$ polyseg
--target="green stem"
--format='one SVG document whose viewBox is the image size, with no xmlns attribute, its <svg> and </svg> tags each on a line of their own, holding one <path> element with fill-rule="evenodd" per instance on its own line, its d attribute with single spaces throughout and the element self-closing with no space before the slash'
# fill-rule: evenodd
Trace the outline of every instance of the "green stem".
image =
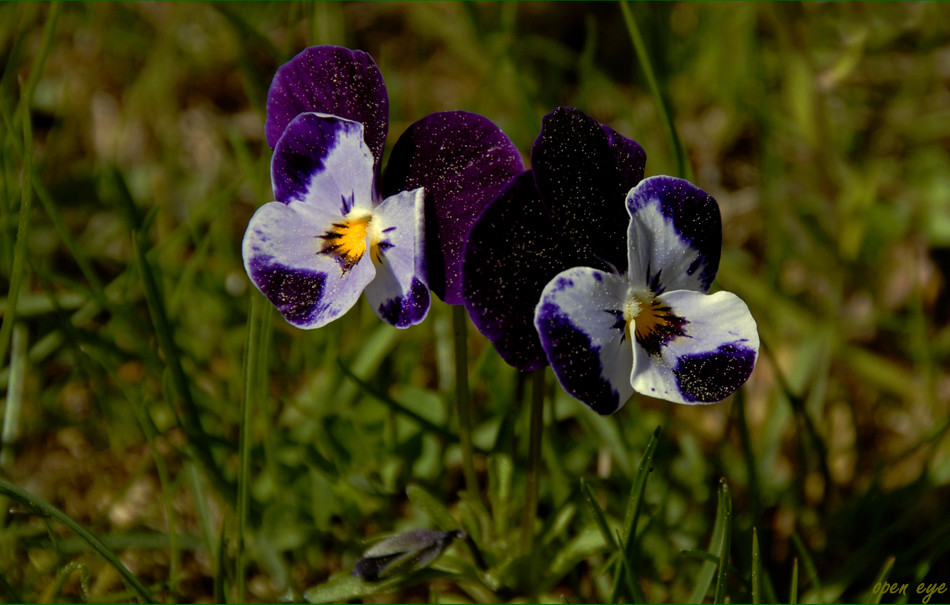
<svg viewBox="0 0 950 605">
<path fill-rule="evenodd" d="M 664 126 L 670 146 L 674 154 L 679 176 L 688 180 L 693 180 L 692 170 L 684 149 L 675 129 L 664 98 L 661 93 L 647 50 L 633 14 L 627 2 L 621 0 L 620 6 L 623 17 L 641 69 L 655 100 L 660 120 Z"/>
<path fill-rule="evenodd" d="M 531 373 L 532 386 L 529 428 L 529 438 L 528 455 L 526 471 L 525 496 L 522 524 L 522 553 L 527 554 L 531 552 L 533 544 L 533 528 L 537 510 L 538 492 L 538 477 L 541 454 L 541 446 L 543 427 L 543 408 L 545 384 L 545 369 L 541 368 Z"/>
<path fill-rule="evenodd" d="M 0 478 L 0 494 L 4 494 L 12 498 L 36 514 L 53 518 L 66 526 L 106 559 L 118 572 L 143 601 L 151 603 L 156 602 L 149 592 L 121 562 L 116 556 L 102 541 L 64 513 L 37 496 L 26 491 L 14 484 Z"/>
<path fill-rule="evenodd" d="M 249 502 L 250 462 L 251 437 L 249 433 L 251 425 L 251 411 L 254 400 L 258 394 L 258 386 L 261 328 L 259 303 L 258 296 L 252 294 L 248 317 L 245 353 L 245 389 L 242 404 L 242 414 L 239 449 L 240 453 L 240 473 L 238 479 L 238 517 L 236 571 L 236 602 L 244 602 L 246 594 L 246 536 Z"/>
<path fill-rule="evenodd" d="M 465 308 L 461 305 L 453 305 L 453 331 L 455 350 L 455 374 L 456 394 L 459 434 L 462 449 L 463 469 L 465 479 L 466 489 L 470 495 L 476 496 L 480 493 L 477 476 L 474 464 L 474 451 L 472 439 L 472 419 L 468 379 L 467 356 L 467 329 Z"/>
</svg>

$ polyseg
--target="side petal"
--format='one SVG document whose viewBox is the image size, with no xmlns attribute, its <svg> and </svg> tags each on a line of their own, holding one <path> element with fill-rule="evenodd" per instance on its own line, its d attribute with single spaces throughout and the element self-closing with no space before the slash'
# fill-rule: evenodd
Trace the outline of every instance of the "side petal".
<svg viewBox="0 0 950 605">
<path fill-rule="evenodd" d="M 633 388 L 639 393 L 668 400 L 676 403 L 701 404 L 718 402 L 732 394 L 749 378 L 757 360 L 759 341 L 756 323 L 744 302 L 732 293 L 721 291 L 711 295 L 685 290 L 677 290 L 660 295 L 659 300 L 669 306 L 673 315 L 685 319 L 684 334 L 663 345 L 659 355 L 651 355 L 638 343 L 634 343 L 634 368 L 630 378 Z"/>
<path fill-rule="evenodd" d="M 354 305 L 366 285 L 373 278 L 374 268 L 367 254 L 346 271 L 332 255 L 320 253 L 321 241 L 319 237 L 330 225 L 316 223 L 311 214 L 297 211 L 304 205 L 298 202 L 287 205 L 277 202 L 271 202 L 259 208 L 250 221 L 242 245 L 242 253 L 247 274 L 258 289 L 281 313 L 290 324 L 303 329 L 318 328 L 341 316 Z"/>
<path fill-rule="evenodd" d="M 656 176 L 644 180 L 629 192 L 626 203 L 630 218 L 628 235 L 629 247 L 629 275 L 631 283 L 649 286 L 656 293 L 681 289 L 707 292 L 718 270 L 722 243 L 722 226 L 718 204 L 706 192 L 685 180 L 666 176 Z"/>
<path fill-rule="evenodd" d="M 495 124 L 480 115 L 462 111 L 452 111 L 432 114 L 412 124 L 399 139 L 393 148 L 386 168 L 383 191 L 386 196 L 420 187 L 426 189 L 425 204 L 428 276 L 430 289 L 448 304 L 463 304 L 461 270 L 463 249 L 472 225 L 484 207 L 495 198 L 513 177 L 524 171 L 524 166 L 517 148 Z"/>
<path fill-rule="evenodd" d="M 499 196 L 486 207 L 471 229 L 464 253 L 462 270 L 464 304 L 475 326 L 491 341 L 502 358 L 510 365 L 525 372 L 546 366 L 547 361 L 534 325 L 534 311 L 545 285 L 561 271 L 584 264 L 573 246 L 557 232 L 539 197 L 532 172 L 527 171 L 514 179 Z"/>
<path fill-rule="evenodd" d="M 595 269 L 576 267 L 560 273 L 545 287 L 535 313 L 534 321 L 549 363 L 565 391 L 602 415 L 612 414 L 625 404 L 634 391 L 630 383 L 630 373 L 633 366 L 633 354 L 625 329 L 626 323 L 623 318 L 623 308 L 629 286 L 624 278 Z"/>
<path fill-rule="evenodd" d="M 300 113 L 313 112 L 334 115 L 362 123 L 366 142 L 373 154 L 378 168 L 387 134 L 389 108 L 388 97 L 381 73 L 370 55 L 362 51 L 327 45 L 308 47 L 278 69 L 272 81 L 268 95 L 265 131 L 268 144 L 273 148 L 290 122 Z"/>
<path fill-rule="evenodd" d="M 622 202 L 630 189 L 643 178 L 646 154 L 636 142 L 623 136 L 577 109 L 562 106 L 543 117 L 541 132 L 531 151 L 531 161 L 541 196 L 557 227 L 580 250 L 585 250 L 623 273 L 627 268 L 627 228 L 629 218 Z"/>
<path fill-rule="evenodd" d="M 333 116 L 326 116 L 314 113 L 304 113 L 292 120 L 277 143 L 271 165 L 272 184 L 276 200 L 284 203 L 303 202 L 310 208 L 304 209 L 342 217 L 355 208 L 367 210 L 372 208 L 374 200 L 374 184 L 373 157 L 363 140 L 363 127 L 360 123 Z"/>
<path fill-rule="evenodd" d="M 384 200 L 374 211 L 373 221 L 379 221 L 380 240 L 373 247 L 372 255 L 377 277 L 366 287 L 367 299 L 379 317 L 398 328 L 404 328 L 421 322 L 427 314 L 430 304 L 430 297 L 425 276 L 423 226 L 423 207 L 424 193 L 421 189 L 403 192 Z"/>
</svg>

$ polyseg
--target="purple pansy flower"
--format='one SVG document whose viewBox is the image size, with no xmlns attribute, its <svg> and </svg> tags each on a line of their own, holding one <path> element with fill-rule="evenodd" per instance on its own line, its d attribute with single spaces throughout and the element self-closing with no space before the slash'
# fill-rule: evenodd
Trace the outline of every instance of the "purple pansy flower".
<svg viewBox="0 0 950 605">
<path fill-rule="evenodd" d="M 380 175 L 381 158 L 388 130 L 388 98 L 380 71 L 368 53 L 332 46 L 308 47 L 277 71 L 269 91 L 265 129 L 268 143 L 275 148 L 271 169 L 275 201 L 262 206 L 251 219 L 242 245 L 246 271 L 257 287 L 293 326 L 317 329 L 347 312 L 364 292 L 377 315 L 399 328 L 420 323 L 429 309 L 429 280 L 439 284 L 440 297 L 457 287 L 461 252 L 445 224 L 465 230 L 480 210 L 522 166 L 516 149 L 498 128 L 482 116 L 460 111 L 433 114 L 414 124 L 393 148 L 383 196 Z M 427 264 L 426 256 L 440 261 Z"/>
<path fill-rule="evenodd" d="M 561 271 L 577 266 L 590 266 L 606 271 L 625 271 L 627 267 L 626 229 L 630 219 L 620 201 L 643 177 L 646 155 L 638 144 L 576 109 L 562 106 L 546 115 L 531 154 L 532 169 L 513 179 L 506 189 L 485 208 L 470 232 L 463 262 L 463 298 L 471 319 L 508 364 L 525 371 L 540 368 L 548 363 L 534 324 L 534 309 L 546 284 Z"/>
<path fill-rule="evenodd" d="M 687 404 L 714 403 L 732 394 L 748 379 L 755 365 L 759 344 L 756 324 L 744 302 L 733 294 L 722 291 L 706 295 L 717 272 L 721 248 L 721 219 L 715 199 L 685 180 L 661 176 L 645 179 L 626 196 L 626 208 L 630 218 L 627 231 L 628 258 L 626 271 L 608 271 L 583 265 L 560 272 L 545 286 L 533 316 L 545 354 L 564 390 L 602 415 L 611 414 L 620 408 L 634 392 Z"/>
</svg>

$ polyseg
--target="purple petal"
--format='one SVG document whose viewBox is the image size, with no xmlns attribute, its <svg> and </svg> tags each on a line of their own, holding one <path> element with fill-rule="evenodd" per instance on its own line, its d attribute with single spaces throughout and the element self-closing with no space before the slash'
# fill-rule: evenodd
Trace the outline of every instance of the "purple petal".
<svg viewBox="0 0 950 605">
<path fill-rule="evenodd" d="M 384 195 L 424 187 L 426 195 L 427 258 L 429 287 L 447 304 L 463 304 L 461 270 L 463 249 L 472 225 L 484 207 L 495 198 L 513 177 L 524 171 L 524 166 L 517 148 L 497 126 L 482 116 L 462 111 L 452 111 L 432 114 L 412 124 L 398 140 L 391 153 L 385 175 Z"/>
<path fill-rule="evenodd" d="M 588 253 L 622 272 L 627 269 L 627 228 L 629 218 L 621 201 L 643 176 L 646 157 L 641 147 L 634 141 L 622 136 L 579 110 L 568 107 L 561 107 L 544 116 L 541 132 L 532 149 L 531 161 L 541 196 L 558 229 L 573 242 L 575 247 Z"/>
<path fill-rule="evenodd" d="M 342 217 L 354 209 L 370 210 L 374 205 L 374 189 L 373 157 L 363 140 L 363 126 L 357 122 L 313 113 L 306 113 L 295 118 L 287 127 L 276 146 L 271 167 L 273 189 L 277 201 L 287 203 L 298 201 L 314 206 L 327 213 Z"/>
<path fill-rule="evenodd" d="M 321 252 L 322 242 L 320 236 L 331 228 L 331 223 L 320 223 L 305 204 L 296 201 L 288 205 L 273 201 L 259 208 L 252 218 L 246 231 L 242 246 L 245 269 L 255 285 L 292 325 L 306 329 L 318 328 L 341 316 L 354 305 L 367 283 L 373 278 L 374 268 L 367 254 L 351 266 L 345 268 L 334 255 Z"/>
<path fill-rule="evenodd" d="M 401 192 L 384 200 L 374 211 L 373 221 L 377 223 L 379 237 L 373 257 L 377 277 L 366 287 L 366 296 L 372 307 L 381 318 L 396 327 L 403 328 L 420 323 L 425 317 L 431 303 L 425 275 L 424 251 L 423 190 L 419 188 L 412 191 Z"/>
<path fill-rule="evenodd" d="M 370 55 L 362 51 L 333 46 L 314 46 L 304 50 L 277 70 L 268 94 L 265 130 L 268 143 L 273 148 L 289 123 L 300 113 L 314 112 L 343 117 L 363 124 L 366 143 L 372 152 L 378 169 L 388 130 L 388 97 L 381 73 Z"/>
<path fill-rule="evenodd" d="M 744 302 L 733 294 L 722 291 L 708 296 L 695 291 L 679 290 L 666 293 L 657 298 L 668 307 L 675 316 L 685 319 L 684 335 L 664 343 L 658 355 L 651 355 L 638 342 L 634 348 L 635 361 L 630 383 L 637 392 L 679 403 L 693 404 L 714 403 L 731 395 L 748 379 L 756 363 L 759 341 L 756 324 Z"/>
<path fill-rule="evenodd" d="M 599 414 L 608 415 L 618 411 L 634 392 L 630 382 L 630 373 L 633 366 L 633 351 L 626 332 L 623 311 L 629 285 L 625 278 L 586 267 L 577 267 L 560 273 L 545 287 L 535 313 L 535 323 L 549 363 L 565 391 L 590 407 Z"/>
<path fill-rule="evenodd" d="M 464 252 L 463 269 L 463 296 L 466 308 L 474 324 L 494 345 L 499 354 L 508 364 L 525 371 L 544 367 L 547 363 L 534 323 L 534 311 L 545 285 L 561 271 L 580 264 L 573 246 L 556 232 L 540 200 L 531 170 L 514 179 L 496 199 L 486 207 L 473 226 Z"/>
<path fill-rule="evenodd" d="M 722 227 L 718 203 L 704 191 L 685 180 L 666 176 L 657 176 L 646 179 L 628 193 L 627 206 L 631 219 L 629 225 L 629 275 L 631 283 L 647 285 L 657 294 L 671 290 L 688 290 L 707 292 L 717 272 L 720 260 Z"/>
</svg>

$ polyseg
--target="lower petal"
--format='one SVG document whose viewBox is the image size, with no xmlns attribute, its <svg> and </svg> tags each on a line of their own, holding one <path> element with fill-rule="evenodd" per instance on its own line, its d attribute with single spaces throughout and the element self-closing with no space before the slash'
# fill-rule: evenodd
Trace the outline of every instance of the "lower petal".
<svg viewBox="0 0 950 605">
<path fill-rule="evenodd" d="M 281 313 L 290 324 L 303 329 L 318 328 L 341 316 L 354 305 L 363 289 L 374 275 L 373 264 L 366 256 L 345 271 L 335 257 L 320 253 L 320 236 L 327 228 L 311 221 L 309 214 L 297 211 L 297 201 L 287 205 L 277 202 L 271 202 L 261 207 L 251 219 L 242 244 L 242 253 L 247 274 L 259 290 Z"/>
<path fill-rule="evenodd" d="M 710 295 L 684 290 L 677 290 L 658 296 L 659 300 L 669 307 L 673 315 L 686 320 L 682 328 L 683 334 L 663 344 L 658 355 L 651 355 L 638 343 L 634 343 L 634 366 L 630 381 L 634 389 L 642 394 L 684 404 L 702 404 L 718 402 L 732 394 L 748 380 L 756 363 L 759 341 L 756 323 L 744 302 L 732 293 L 720 292 Z"/>
<path fill-rule="evenodd" d="M 564 390 L 602 415 L 611 414 L 623 406 L 633 393 L 630 383 L 630 373 L 633 363 L 632 349 L 628 343 L 623 316 L 623 307 L 629 285 L 624 278 L 595 269 L 578 267 L 561 272 L 546 285 L 535 311 L 535 324 L 548 360 Z"/>
<path fill-rule="evenodd" d="M 381 238 L 373 247 L 372 255 L 377 277 L 366 287 L 367 299 L 379 317 L 396 327 L 403 328 L 420 323 L 426 317 L 430 304 L 430 296 L 425 273 L 424 252 L 424 224 L 423 214 L 424 190 L 420 188 L 412 191 L 401 192 L 384 200 L 374 211 L 374 221 L 379 221 Z"/>
</svg>

